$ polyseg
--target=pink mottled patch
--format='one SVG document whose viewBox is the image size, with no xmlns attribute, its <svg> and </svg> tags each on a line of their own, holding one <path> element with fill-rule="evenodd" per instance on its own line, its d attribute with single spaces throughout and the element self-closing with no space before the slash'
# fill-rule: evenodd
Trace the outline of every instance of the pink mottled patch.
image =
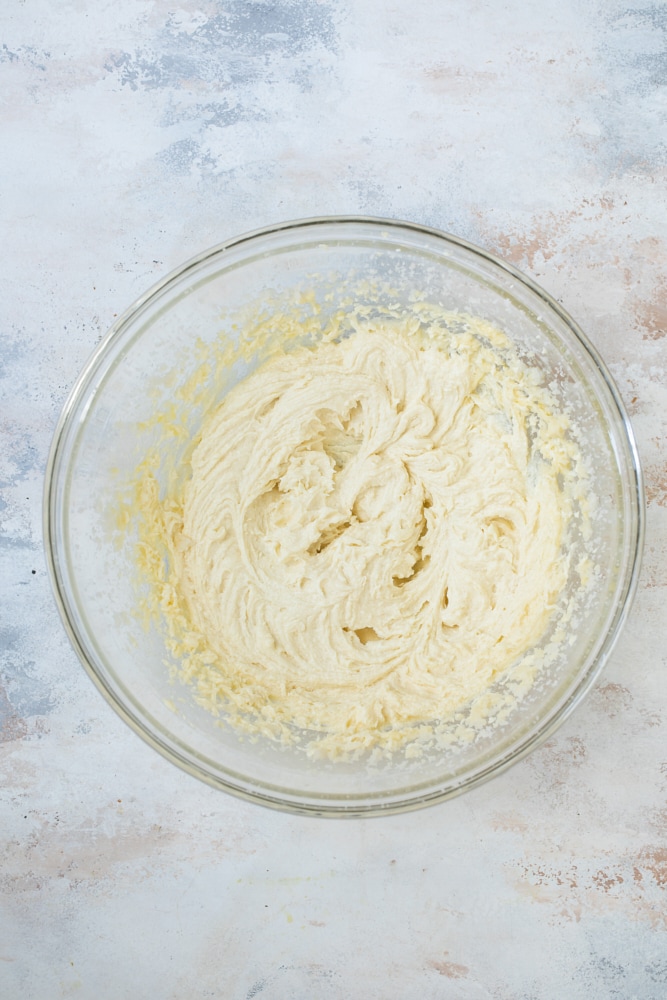
<svg viewBox="0 0 667 1000">
<path fill-rule="evenodd" d="M 444 961 L 434 961 L 429 962 L 430 967 L 439 973 L 440 975 L 450 979 L 458 979 L 467 978 L 470 969 L 464 965 L 452 962 Z"/>
<path fill-rule="evenodd" d="M 617 683 L 610 682 L 594 689 L 591 696 L 591 702 L 598 707 L 608 716 L 612 718 L 630 709 L 633 701 L 632 695 L 629 689 Z"/>
<path fill-rule="evenodd" d="M 17 715 L 10 703 L 4 688 L 0 684 L 0 728 L 0 743 L 5 742 L 9 742 L 20 739 L 26 735 L 28 728 L 25 720 Z"/>
<path fill-rule="evenodd" d="M 662 889 L 667 889 L 667 847 L 659 846 L 645 846 L 639 853 L 637 857 L 639 867 L 650 873 L 653 877 L 657 885 Z"/>
<path fill-rule="evenodd" d="M 657 465 L 647 466 L 645 469 L 645 477 L 647 505 L 656 504 L 663 507 L 667 506 L 667 461 Z"/>
</svg>

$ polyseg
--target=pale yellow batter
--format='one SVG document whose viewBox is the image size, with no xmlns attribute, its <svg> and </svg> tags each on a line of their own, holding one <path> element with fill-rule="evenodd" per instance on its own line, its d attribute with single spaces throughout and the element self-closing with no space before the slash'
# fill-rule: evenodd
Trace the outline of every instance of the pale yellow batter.
<svg viewBox="0 0 667 1000">
<path fill-rule="evenodd" d="M 148 520 L 158 521 L 169 559 L 161 601 L 188 679 L 197 683 L 200 700 L 255 729 L 284 737 L 294 730 L 313 730 L 324 736 L 329 756 L 348 746 L 373 747 L 416 724 L 444 718 L 479 695 L 543 633 L 568 576 L 568 563 L 561 541 L 572 507 L 568 483 L 576 463 L 575 447 L 566 434 L 568 422 L 500 332 L 468 318 L 458 323 L 428 327 L 398 322 L 361 323 L 344 339 L 277 355 L 236 386 L 206 422 L 191 460 L 191 473 L 180 496 L 162 503 L 144 482 L 144 508 Z"/>
</svg>

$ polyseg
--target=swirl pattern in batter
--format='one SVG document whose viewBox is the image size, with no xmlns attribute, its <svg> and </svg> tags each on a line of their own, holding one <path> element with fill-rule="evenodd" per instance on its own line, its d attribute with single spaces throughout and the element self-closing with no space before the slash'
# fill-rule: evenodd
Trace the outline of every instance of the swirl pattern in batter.
<svg viewBox="0 0 667 1000">
<path fill-rule="evenodd" d="M 391 322 L 358 324 L 349 336 L 311 348 L 299 348 L 268 360 L 230 392 L 207 421 L 191 458 L 191 475 L 178 502 L 163 505 L 161 514 L 169 555 L 168 611 L 178 607 L 183 649 L 196 650 L 186 668 L 204 702 L 255 722 L 259 732 L 315 731 L 333 757 L 343 746 L 372 747 L 419 724 L 441 719 L 482 694 L 516 658 L 541 638 L 568 576 L 568 562 L 562 541 L 572 506 L 567 485 L 577 461 L 564 417 L 501 332 L 467 319 L 454 330 L 426 330 Z"/>
</svg>

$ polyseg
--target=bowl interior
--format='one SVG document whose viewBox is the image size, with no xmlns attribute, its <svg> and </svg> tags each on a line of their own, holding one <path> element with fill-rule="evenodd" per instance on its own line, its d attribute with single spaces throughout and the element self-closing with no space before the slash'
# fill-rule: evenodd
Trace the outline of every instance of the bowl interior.
<svg viewBox="0 0 667 1000">
<path fill-rule="evenodd" d="M 323 220 L 289 225 L 237 240 L 200 256 L 153 289 L 120 319 L 88 364 L 66 407 L 54 441 L 47 486 L 47 531 L 53 576 L 63 617 L 84 664 L 117 711 L 163 754 L 198 776 L 238 794 L 281 807 L 327 814 L 397 811 L 451 795 L 506 766 L 551 731 L 589 687 L 614 643 L 636 582 L 642 528 L 640 475 L 631 431 L 608 373 L 573 323 L 548 296 L 508 267 L 461 242 L 417 227 L 370 220 Z M 260 360 L 260 350 L 222 370 L 206 363 L 222 343 L 238 344 L 240 335 L 279 304 L 318 324 L 347 301 L 410 303 L 416 291 L 429 301 L 486 319 L 511 335 L 525 360 L 538 368 L 576 426 L 597 496 L 594 536 L 586 545 L 599 570 L 599 582 L 581 605 L 554 661 L 501 725 L 484 728 L 472 742 L 418 758 L 398 754 L 390 761 L 324 762 L 270 742 L 242 737 L 196 704 L 190 689 L 171 679 L 162 631 L 139 614 L 141 586 L 137 587 L 136 526 L 122 518 L 120 499 L 146 453 L 159 444 L 157 475 L 163 486 L 179 469 L 212 397 L 219 399 Z M 164 449 L 164 427 L 155 423 L 155 414 L 168 412 L 186 432 Z M 181 389 L 193 376 L 201 379 L 199 402 Z"/>
</svg>

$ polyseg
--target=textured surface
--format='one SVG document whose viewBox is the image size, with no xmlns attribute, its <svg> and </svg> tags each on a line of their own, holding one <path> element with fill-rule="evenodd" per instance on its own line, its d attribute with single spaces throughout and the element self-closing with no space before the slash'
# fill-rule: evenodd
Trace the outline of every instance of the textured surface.
<svg viewBox="0 0 667 1000">
<path fill-rule="evenodd" d="M 396 997 L 453 1000 L 616 997 L 659 1000 L 667 995 L 667 458 L 667 124 L 667 18 L 664 5 L 610 0 L 489 0 L 191 2 L 187 0 L 23 0 L 0 10 L 1 210 L 4 253 L 0 308 L 1 365 L 0 770 L 0 996 L 10 998 L 224 998 L 228 1000 L 383 1000 Z M 547 745 L 490 785 L 422 814 L 365 822 L 306 822 L 231 800 L 176 771 L 125 728 L 87 680 L 64 634 L 49 589 L 41 545 L 41 494 L 46 456 L 59 410 L 85 360 L 115 316 L 164 272 L 214 242 L 272 221 L 340 211 L 402 217 L 448 229 L 508 258 L 544 285 L 578 319 L 609 364 L 634 420 L 647 479 L 648 533 L 641 585 L 631 618 L 605 674 L 584 704 Z"/>
</svg>

